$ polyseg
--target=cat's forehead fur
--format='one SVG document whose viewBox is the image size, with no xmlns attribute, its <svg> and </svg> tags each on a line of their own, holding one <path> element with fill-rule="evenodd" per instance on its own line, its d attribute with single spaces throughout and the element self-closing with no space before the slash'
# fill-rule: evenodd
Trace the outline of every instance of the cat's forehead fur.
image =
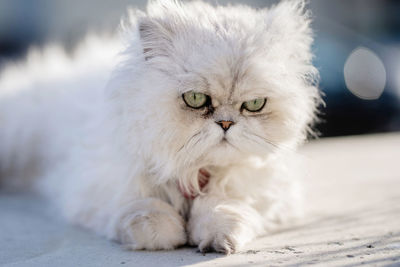
<svg viewBox="0 0 400 267">
<path fill-rule="evenodd" d="M 150 63 L 175 77 L 181 83 L 180 92 L 191 90 L 196 84 L 196 91 L 204 92 L 224 101 L 243 100 L 265 95 L 276 80 L 302 79 L 314 71 L 311 61 L 310 45 L 312 41 L 310 33 L 308 14 L 303 11 L 304 1 L 283 1 L 277 6 L 267 9 L 256 10 L 245 6 L 214 7 L 206 3 L 199 1 L 183 3 L 171 0 L 164 1 L 150 1 L 147 10 L 147 14 L 139 16 L 137 24 L 140 32 L 141 42 L 146 57 Z M 277 84 L 282 85 L 281 80 Z"/>
</svg>

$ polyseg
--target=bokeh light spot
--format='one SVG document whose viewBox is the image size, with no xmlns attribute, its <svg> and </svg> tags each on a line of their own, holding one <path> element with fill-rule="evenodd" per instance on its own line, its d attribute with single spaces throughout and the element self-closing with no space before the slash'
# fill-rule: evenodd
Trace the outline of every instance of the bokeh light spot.
<svg viewBox="0 0 400 267">
<path fill-rule="evenodd" d="M 386 71 L 384 65 L 378 56 L 370 49 L 363 47 L 357 47 L 349 56 L 344 66 L 344 77 L 347 88 L 356 96 L 362 99 L 369 100 L 378 99 L 383 92 L 386 84 Z"/>
</svg>

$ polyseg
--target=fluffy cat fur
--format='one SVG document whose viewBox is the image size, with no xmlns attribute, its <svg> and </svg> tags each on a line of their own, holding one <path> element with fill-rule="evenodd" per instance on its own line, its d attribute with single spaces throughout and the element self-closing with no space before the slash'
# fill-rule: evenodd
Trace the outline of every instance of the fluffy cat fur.
<svg viewBox="0 0 400 267">
<path fill-rule="evenodd" d="M 31 52 L 26 63 L 6 66 L 0 80 L 0 168 L 3 186 L 17 186 L 29 184 L 53 200 L 60 211 L 69 221 L 84 226 L 134 249 L 172 249 L 188 243 L 199 247 L 200 251 L 214 250 L 225 253 L 237 252 L 249 241 L 272 230 L 299 212 L 300 201 L 295 183 L 301 172 L 293 158 L 294 150 L 308 137 L 320 98 L 315 83 L 317 72 L 312 64 L 310 19 L 302 1 L 283 1 L 270 8 L 256 10 L 246 6 L 212 6 L 201 1 L 187 2 L 159 0 L 149 2 L 146 13 L 132 9 L 122 24 L 122 38 L 88 37 L 71 57 L 54 45 L 41 52 Z M 198 110 L 187 107 L 181 95 L 189 91 L 201 92 L 211 96 L 212 110 Z M 257 98 L 267 98 L 266 106 L 255 114 L 241 109 L 242 103 Z M 209 181 L 203 188 L 199 186 L 199 171 L 202 167 L 210 175 Z M 215 121 L 229 120 L 235 123 L 226 133 Z M 184 192 L 192 194 L 194 199 L 184 197 Z"/>
</svg>

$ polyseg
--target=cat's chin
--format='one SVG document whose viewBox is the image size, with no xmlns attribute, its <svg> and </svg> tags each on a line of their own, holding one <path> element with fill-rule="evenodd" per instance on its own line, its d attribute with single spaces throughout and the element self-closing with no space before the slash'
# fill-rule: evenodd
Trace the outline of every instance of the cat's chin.
<svg viewBox="0 0 400 267">
<path fill-rule="evenodd" d="M 260 147 L 247 147 L 242 143 L 238 144 L 233 140 L 230 139 L 229 136 L 222 136 L 219 142 L 210 147 L 208 151 L 201 160 L 204 164 L 204 166 L 208 165 L 227 166 L 234 164 L 241 164 L 251 158 L 265 159 L 272 155 L 274 155 L 276 151 L 272 150 L 269 151 Z"/>
<path fill-rule="evenodd" d="M 207 162 L 208 163 L 212 165 L 229 165 L 238 162 L 242 161 L 244 154 L 231 142 L 227 138 L 223 137 L 217 144 L 210 148 L 210 149 L 205 158 Z"/>
</svg>

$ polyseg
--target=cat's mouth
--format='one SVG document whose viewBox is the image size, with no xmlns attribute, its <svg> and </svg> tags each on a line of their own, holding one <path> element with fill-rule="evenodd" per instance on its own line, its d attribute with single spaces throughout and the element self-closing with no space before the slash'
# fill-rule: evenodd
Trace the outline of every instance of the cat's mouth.
<svg viewBox="0 0 400 267">
<path fill-rule="evenodd" d="M 226 135 L 225 135 L 221 138 L 220 143 L 221 144 L 231 144 Z"/>
<path fill-rule="evenodd" d="M 223 136 L 219 144 L 223 146 L 228 146 L 235 147 L 226 137 L 225 135 L 224 138 Z"/>
</svg>

